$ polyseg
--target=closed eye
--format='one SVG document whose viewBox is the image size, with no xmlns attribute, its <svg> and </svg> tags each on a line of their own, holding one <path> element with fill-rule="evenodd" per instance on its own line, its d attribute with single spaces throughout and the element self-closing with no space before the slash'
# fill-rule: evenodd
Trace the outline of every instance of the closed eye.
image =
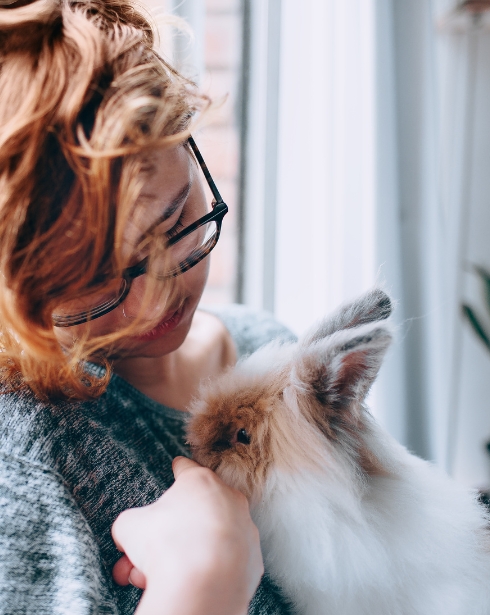
<svg viewBox="0 0 490 615">
<path fill-rule="evenodd" d="M 183 215 L 186 208 L 188 196 L 192 186 L 192 181 L 189 181 L 180 191 L 161 215 L 138 239 L 136 243 L 137 248 L 140 252 L 148 246 L 152 239 L 158 236 L 158 227 L 163 223 L 173 217 L 180 207 L 182 208 L 178 221 L 169 231 L 166 231 L 164 236 L 169 238 L 175 235 L 182 228 L 177 225 L 182 225 Z M 148 199 L 152 200 L 158 197 L 152 194 L 141 195 Z"/>
<path fill-rule="evenodd" d="M 185 228 L 184 220 L 185 218 L 185 206 L 184 206 L 177 221 L 172 228 L 162 233 L 158 233 L 158 228 L 153 229 L 141 242 L 133 262 L 139 262 L 148 256 L 153 241 L 164 238 L 165 240 L 169 240 L 178 234 L 181 230 Z"/>
<path fill-rule="evenodd" d="M 178 234 L 185 226 L 183 223 L 184 217 L 184 209 L 186 208 L 183 208 L 178 220 L 172 228 L 166 231 L 165 236 L 168 239 L 170 239 Z"/>
</svg>

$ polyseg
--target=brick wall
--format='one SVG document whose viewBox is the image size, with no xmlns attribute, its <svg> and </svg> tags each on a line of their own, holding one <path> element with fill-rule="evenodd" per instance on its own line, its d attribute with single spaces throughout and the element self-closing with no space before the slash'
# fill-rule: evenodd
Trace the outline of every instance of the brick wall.
<svg viewBox="0 0 490 615">
<path fill-rule="evenodd" d="M 238 183 L 239 179 L 239 118 L 237 98 L 239 87 L 241 56 L 241 15 L 240 0 L 205 0 L 206 5 L 205 18 L 204 57 L 205 73 L 201 83 L 203 90 L 216 101 L 217 107 L 212 112 L 209 125 L 199 131 L 197 137 L 200 148 L 225 202 L 229 205 L 229 212 L 223 222 L 223 230 L 218 244 L 211 256 L 211 268 L 209 280 L 203 299 L 203 303 L 225 303 L 235 300 L 236 283 Z"/>
</svg>

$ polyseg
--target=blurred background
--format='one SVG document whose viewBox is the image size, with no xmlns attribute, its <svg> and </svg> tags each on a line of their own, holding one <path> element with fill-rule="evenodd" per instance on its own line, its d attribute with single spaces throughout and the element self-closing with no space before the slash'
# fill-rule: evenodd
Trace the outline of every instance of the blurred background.
<svg viewBox="0 0 490 615">
<path fill-rule="evenodd" d="M 184 34 L 171 36 L 168 26 L 161 26 L 161 52 L 219 103 L 195 137 L 229 209 L 221 241 L 212 257 L 212 271 L 204 303 L 240 302 L 269 311 L 298 334 L 341 303 L 379 283 L 396 299 L 397 341 L 391 349 L 370 400 L 373 412 L 392 434 L 414 452 L 437 463 L 463 483 L 483 489 L 490 488 L 490 308 L 490 78 L 490 2 L 441 0 L 146 0 L 157 21 L 166 12 L 183 18 L 193 31 L 193 40 Z"/>
</svg>

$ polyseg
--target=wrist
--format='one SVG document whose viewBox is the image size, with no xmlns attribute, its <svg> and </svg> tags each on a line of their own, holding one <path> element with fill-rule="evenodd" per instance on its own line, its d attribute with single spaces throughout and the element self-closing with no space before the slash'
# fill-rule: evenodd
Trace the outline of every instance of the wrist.
<svg viewBox="0 0 490 615">
<path fill-rule="evenodd" d="M 249 601 L 245 598 L 235 594 L 230 586 L 223 587 L 222 580 L 211 574 L 186 574 L 184 583 L 182 577 L 178 579 L 167 573 L 147 579 L 147 585 L 139 604 L 135 615 L 247 615 Z"/>
</svg>

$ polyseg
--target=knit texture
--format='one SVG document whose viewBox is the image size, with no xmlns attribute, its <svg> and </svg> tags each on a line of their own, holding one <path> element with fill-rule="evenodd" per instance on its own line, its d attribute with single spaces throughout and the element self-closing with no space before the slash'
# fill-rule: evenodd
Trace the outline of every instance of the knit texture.
<svg viewBox="0 0 490 615">
<path fill-rule="evenodd" d="M 172 460 L 177 455 L 189 455 L 184 436 L 185 413 L 161 405 L 148 398 L 118 376 L 114 374 L 106 391 L 97 401 L 42 403 L 28 390 L 0 395 L 0 562 L 0 613 L 7 615 L 35 614 L 44 615 L 133 614 L 142 592 L 133 586 L 119 587 L 112 582 L 112 567 L 120 556 L 111 538 L 111 526 L 121 510 L 152 503 L 173 483 Z M 266 313 L 255 313 L 241 305 L 219 310 L 213 309 L 231 333 L 240 357 L 251 352 L 272 339 L 292 340 L 292 334 Z M 290 609 L 266 574 L 250 606 L 252 615 L 285 615 Z M 88 368 L 95 371 L 102 368 L 92 365 Z"/>
</svg>

